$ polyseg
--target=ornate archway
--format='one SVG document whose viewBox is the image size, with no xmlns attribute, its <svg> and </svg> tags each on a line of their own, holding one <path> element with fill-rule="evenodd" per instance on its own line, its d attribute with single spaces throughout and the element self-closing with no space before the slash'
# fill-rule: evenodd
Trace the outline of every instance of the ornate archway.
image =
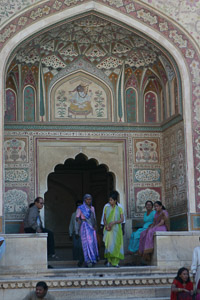
<svg viewBox="0 0 200 300">
<path fill-rule="evenodd" d="M 69 236 L 68 231 L 70 219 L 72 214 L 76 209 L 76 201 L 81 200 L 86 193 L 92 194 L 93 202 L 92 204 L 95 208 L 98 228 L 100 228 L 100 224 L 103 208 L 108 201 L 109 194 L 115 187 L 115 175 L 109 171 L 107 166 L 99 163 L 93 158 L 89 159 L 83 154 L 81 153 L 76 155 L 75 159 L 70 158 L 65 161 L 64 164 L 60 164 L 55 167 L 53 172 L 48 175 L 48 189 L 45 195 L 45 223 L 47 227 L 52 229 L 55 235 L 56 246 L 67 246 L 69 243 Z"/>
<path fill-rule="evenodd" d="M 164 20 L 164 18 L 160 18 L 154 14 L 149 10 L 138 4 L 126 5 L 121 1 L 121 5 L 113 4 L 112 7 L 108 1 L 106 8 L 106 16 L 112 16 L 115 12 L 115 17 L 127 24 L 136 28 L 141 32 L 146 31 L 146 34 L 159 42 L 159 38 L 163 38 L 163 42 L 170 53 L 176 58 L 180 71 L 183 84 L 183 98 L 184 106 L 186 106 L 191 97 L 190 92 L 192 87 L 190 83 L 190 77 L 187 66 L 191 69 L 191 74 L 194 75 L 197 67 L 195 64 L 197 57 L 194 46 L 180 31 L 174 24 L 170 24 L 168 20 Z M 2 55 L 7 58 L 9 57 L 11 51 L 16 47 L 16 43 L 27 37 L 32 33 L 37 31 L 56 22 L 56 18 L 62 19 L 66 18 L 65 12 L 67 11 L 67 18 L 72 17 L 86 10 L 97 10 L 97 11 L 105 14 L 105 6 L 100 3 L 91 1 L 87 3 L 87 9 L 84 3 L 79 5 L 79 3 L 75 6 L 71 7 L 72 3 L 68 2 L 68 7 L 64 6 L 64 5 L 56 10 L 60 12 L 55 13 L 55 9 L 48 9 L 47 18 L 43 20 L 44 22 L 37 21 L 32 27 L 30 24 L 32 19 L 30 18 L 29 28 L 21 31 L 20 25 L 18 23 L 20 33 L 10 38 L 4 48 L 3 47 Z M 187 177 L 190 178 L 188 196 L 189 199 L 194 199 L 194 167 L 192 151 L 191 117 L 190 104 L 184 111 L 184 117 L 186 129 L 187 161 L 188 162 Z M 195 122 L 193 134 L 198 137 L 198 112 L 194 110 L 194 116 Z M 196 88 L 197 83 L 193 79 L 194 101 L 198 96 L 198 92 Z M 190 201 L 190 212 L 195 212 L 195 201 Z M 198 188 L 197 186 L 196 201 L 196 206 L 198 203 Z M 5 63 L 0 70 L 4 71 L 7 68 Z M 35 19 L 38 19 L 35 9 Z M 198 182 L 198 175 L 196 175 L 196 182 Z M 150 28 L 149 25 L 154 25 L 154 28 Z M 198 160 L 198 156 L 195 156 L 195 160 Z M 2 137 L 3 135 L 3 123 L 2 126 Z M 3 87 L 3 82 L 1 82 L 1 87 Z M 185 58 L 184 63 L 183 62 L 183 57 Z M 1 95 L 3 100 L 3 92 Z M 124 15 L 124 8 L 126 13 Z"/>
</svg>

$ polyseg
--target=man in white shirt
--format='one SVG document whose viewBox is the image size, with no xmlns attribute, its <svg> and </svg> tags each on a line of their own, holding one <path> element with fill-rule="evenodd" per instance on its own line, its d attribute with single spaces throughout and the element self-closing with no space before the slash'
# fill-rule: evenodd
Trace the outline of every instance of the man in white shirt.
<svg viewBox="0 0 200 300">
<path fill-rule="evenodd" d="M 195 247 L 193 251 L 193 255 L 192 260 L 191 270 L 193 274 L 193 278 L 195 279 L 196 289 L 200 278 L 200 246 L 197 247 Z M 199 240 L 200 242 L 200 237 Z"/>
</svg>

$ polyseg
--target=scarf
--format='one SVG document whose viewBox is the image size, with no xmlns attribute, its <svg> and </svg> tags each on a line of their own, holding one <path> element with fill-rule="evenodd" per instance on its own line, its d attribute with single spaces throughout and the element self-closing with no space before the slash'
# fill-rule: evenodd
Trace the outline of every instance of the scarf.
<svg viewBox="0 0 200 300">
<path fill-rule="evenodd" d="M 83 198 L 83 204 L 80 206 L 79 207 L 81 211 L 87 220 L 88 219 L 89 219 L 91 215 L 91 211 L 90 207 L 87 207 L 89 206 L 85 203 L 85 199 L 90 198 L 92 199 L 92 196 L 89 194 L 85 194 Z"/>
</svg>

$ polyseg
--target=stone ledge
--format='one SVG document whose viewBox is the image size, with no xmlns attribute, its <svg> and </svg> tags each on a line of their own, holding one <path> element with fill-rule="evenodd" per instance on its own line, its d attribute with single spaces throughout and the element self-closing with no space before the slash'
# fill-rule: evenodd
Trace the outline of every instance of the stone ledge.
<svg viewBox="0 0 200 300">
<path fill-rule="evenodd" d="M 200 238 L 199 237 L 199 232 L 195 231 L 158 231 L 153 234 L 156 236 L 192 236 Z"/>
<path fill-rule="evenodd" d="M 6 245 L 6 249 L 4 254 L 0 262 L 0 274 L 18 274 L 24 272 L 36 272 L 48 269 L 47 268 L 47 233 L 41 233 L 37 234 L 1 234 L 5 239 Z"/>
<path fill-rule="evenodd" d="M 28 239 L 32 238 L 30 239 L 38 239 L 47 237 L 48 234 L 46 233 L 22 233 L 20 234 L 1 234 L 1 237 L 4 237 L 6 241 L 7 240 L 19 238 Z"/>
<path fill-rule="evenodd" d="M 157 266 L 161 268 L 170 267 L 177 268 L 177 271 L 181 267 L 186 267 L 190 269 L 191 264 L 192 260 L 193 249 L 198 246 L 200 246 L 199 236 L 199 232 L 173 232 L 167 231 L 169 232 L 156 232 L 154 235 L 154 250 L 152 258 L 151 264 Z"/>
</svg>

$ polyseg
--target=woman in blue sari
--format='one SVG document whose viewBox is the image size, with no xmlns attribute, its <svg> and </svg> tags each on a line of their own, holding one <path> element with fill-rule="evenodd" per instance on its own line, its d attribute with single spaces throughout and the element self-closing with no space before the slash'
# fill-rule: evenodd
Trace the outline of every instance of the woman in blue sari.
<svg viewBox="0 0 200 300">
<path fill-rule="evenodd" d="M 92 197 L 90 194 L 86 194 L 83 199 L 83 205 L 79 206 L 76 212 L 76 221 L 81 223 L 80 233 L 85 264 L 88 268 L 94 266 L 99 259 L 99 255 L 98 250 L 96 232 L 96 221 L 95 210 L 93 206 L 92 205 Z"/>
<path fill-rule="evenodd" d="M 131 236 L 128 248 L 130 254 L 137 252 L 139 249 L 139 244 L 141 232 L 142 232 L 148 228 L 153 222 L 156 211 L 154 210 L 153 209 L 153 202 L 149 200 L 147 202 L 146 200 L 145 206 L 146 210 L 147 210 L 144 215 L 144 224 L 142 228 L 140 228 L 136 231 L 131 234 Z"/>
</svg>

